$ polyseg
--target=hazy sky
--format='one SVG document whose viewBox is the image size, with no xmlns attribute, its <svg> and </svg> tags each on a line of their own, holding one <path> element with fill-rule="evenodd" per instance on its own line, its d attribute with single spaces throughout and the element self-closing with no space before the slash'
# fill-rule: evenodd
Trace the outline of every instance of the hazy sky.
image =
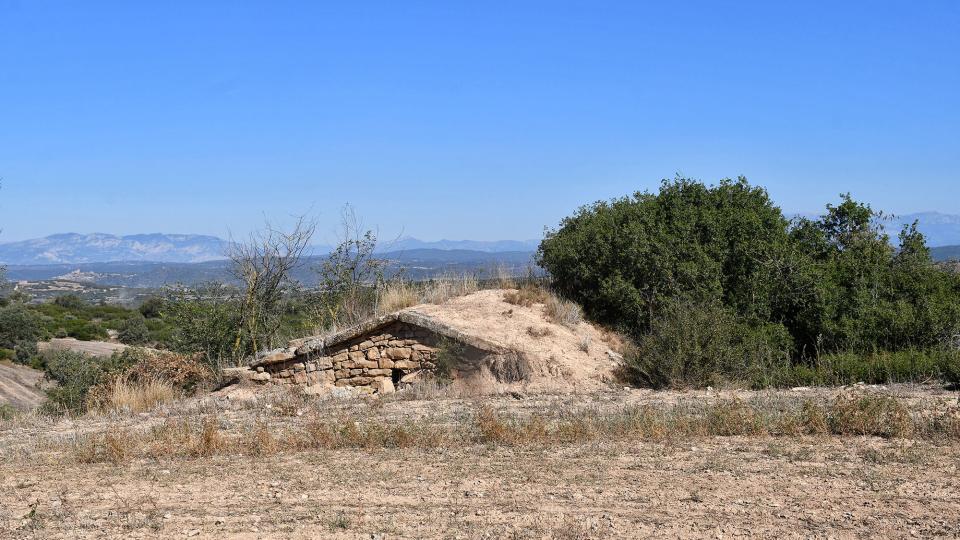
<svg viewBox="0 0 960 540">
<path fill-rule="evenodd" d="M 741 174 L 766 187 L 786 211 L 816 211 L 843 190 L 898 214 L 928 209 L 960 214 L 960 1 L 881 2 L 597 2 L 340 2 L 84 1 L 0 0 L 0 242 L 63 232 L 187 232 L 240 235 L 267 216 L 281 221 L 291 214 L 314 212 L 323 231 L 331 229 L 344 202 L 385 233 L 425 238 L 534 238 L 582 203 L 657 187 L 659 179 L 679 173 L 709 181 Z"/>
</svg>

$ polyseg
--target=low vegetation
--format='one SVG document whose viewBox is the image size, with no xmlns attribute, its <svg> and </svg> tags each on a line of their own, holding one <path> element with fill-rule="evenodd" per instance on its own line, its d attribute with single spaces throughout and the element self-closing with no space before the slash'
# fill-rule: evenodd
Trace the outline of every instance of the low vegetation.
<svg viewBox="0 0 960 540">
<path fill-rule="evenodd" d="M 90 410 L 125 410 L 141 412 L 179 396 L 188 395 L 200 389 L 211 387 L 217 376 L 196 359 L 174 353 L 131 348 L 106 357 L 94 357 L 67 350 L 54 350 L 45 354 L 44 368 L 47 379 L 56 384 L 48 390 L 49 401 L 44 406 L 46 412 L 54 414 L 81 414 Z"/>
<path fill-rule="evenodd" d="M 596 442 L 689 440 L 706 437 L 862 436 L 939 441 L 960 441 L 960 411 L 955 408 L 933 413 L 914 413 L 900 400 L 889 395 L 860 392 L 843 393 L 828 402 L 809 400 L 778 401 L 729 399 L 693 404 L 627 406 L 618 410 L 591 413 L 537 412 L 523 416 L 506 414 L 481 404 L 471 414 L 452 423 L 429 417 L 387 424 L 369 416 L 327 415 L 296 396 L 290 406 L 274 405 L 275 414 L 304 415 L 299 422 L 279 424 L 261 419 L 237 429 L 225 429 L 215 418 L 171 419 L 147 431 L 118 427 L 80 438 L 70 444 L 74 456 L 82 463 L 108 462 L 121 463 L 136 459 L 189 458 L 217 456 L 257 456 L 317 449 L 458 448 L 467 445 L 538 447 Z"/>
<path fill-rule="evenodd" d="M 931 376 L 957 382 L 955 366 L 960 332 L 960 276 L 934 264 L 922 234 L 913 225 L 900 231 L 896 248 L 883 228 L 883 214 L 845 195 L 818 220 L 798 219 L 789 222 L 762 188 L 751 186 L 742 178 L 710 186 L 687 179 L 664 181 L 658 194 L 645 193 L 583 207 L 546 236 L 538 250 L 538 261 L 550 274 L 555 291 L 581 305 L 590 319 L 623 331 L 637 342 L 627 360 L 628 376 L 638 384 L 655 387 L 700 387 L 722 383 L 754 386 L 846 380 L 857 372 L 872 380 L 920 380 Z"/>
</svg>

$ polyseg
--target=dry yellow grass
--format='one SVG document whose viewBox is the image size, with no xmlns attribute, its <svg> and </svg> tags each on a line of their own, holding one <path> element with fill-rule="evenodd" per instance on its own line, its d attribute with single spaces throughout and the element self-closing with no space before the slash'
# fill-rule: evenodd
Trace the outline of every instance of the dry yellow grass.
<svg viewBox="0 0 960 540">
<path fill-rule="evenodd" d="M 463 274 L 459 276 L 446 277 L 433 280 L 426 283 L 422 299 L 426 303 L 440 304 L 452 298 L 465 295 L 470 294 L 479 290 L 479 284 L 475 276 Z"/>
<path fill-rule="evenodd" d="M 582 320 L 582 312 L 579 306 L 575 303 L 557 296 L 556 294 L 548 293 L 545 300 L 545 312 L 548 318 L 557 323 L 570 328 L 575 328 Z"/>
<path fill-rule="evenodd" d="M 160 379 L 132 382 L 123 377 L 118 377 L 109 385 L 107 398 L 100 404 L 100 408 L 118 411 L 143 412 L 151 410 L 161 404 L 172 401 L 177 393 L 169 382 Z"/>
<path fill-rule="evenodd" d="M 957 441 L 960 437 L 960 418 L 955 407 L 936 414 L 912 415 L 900 399 L 874 393 L 843 394 L 826 403 L 808 400 L 776 403 L 724 398 L 713 403 L 659 406 L 627 406 L 604 412 L 584 410 L 573 414 L 560 410 L 523 415 L 503 414 L 483 403 L 457 422 L 443 422 L 429 417 L 388 422 L 344 411 L 334 416 L 315 409 L 295 423 L 282 426 L 260 417 L 228 432 L 221 430 L 214 416 L 195 421 L 169 421 L 147 432 L 111 426 L 105 432 L 80 437 L 69 443 L 76 461 L 83 463 L 117 463 L 144 458 L 190 458 L 232 455 L 259 456 L 318 449 L 455 448 L 473 444 L 489 444 L 509 446 L 553 446 L 605 441 L 673 441 L 720 437 L 870 436 L 906 440 Z"/>
<path fill-rule="evenodd" d="M 389 313 L 410 307 L 420 302 L 420 292 L 414 284 L 404 280 L 395 280 L 388 283 L 379 291 L 378 308 L 379 313 Z"/>
</svg>

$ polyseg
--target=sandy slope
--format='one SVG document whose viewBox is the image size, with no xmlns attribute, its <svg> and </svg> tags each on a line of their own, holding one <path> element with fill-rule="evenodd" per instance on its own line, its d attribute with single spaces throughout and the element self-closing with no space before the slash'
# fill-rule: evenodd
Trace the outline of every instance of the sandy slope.
<svg viewBox="0 0 960 540">
<path fill-rule="evenodd" d="M 545 316 L 543 303 L 525 307 L 504 302 L 504 290 L 484 290 L 472 294 L 451 299 L 442 304 L 422 304 L 409 309 L 435 318 L 461 331 L 524 353 L 530 361 L 534 372 L 526 388 L 532 391 L 594 391 L 608 386 L 614 380 L 612 373 L 617 363 L 607 354 L 610 350 L 599 330 L 588 323 L 582 322 L 572 329 L 551 321 Z"/>
<path fill-rule="evenodd" d="M 0 404 L 8 404 L 19 409 L 30 409 L 40 405 L 45 399 L 44 393 L 35 386 L 42 376 L 42 372 L 23 366 L 0 361 Z"/>
</svg>

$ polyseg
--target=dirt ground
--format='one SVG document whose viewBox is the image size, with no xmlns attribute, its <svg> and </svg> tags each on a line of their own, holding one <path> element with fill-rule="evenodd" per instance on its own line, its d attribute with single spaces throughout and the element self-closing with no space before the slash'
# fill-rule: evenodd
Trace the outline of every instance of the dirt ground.
<svg viewBox="0 0 960 540">
<path fill-rule="evenodd" d="M 18 409 L 32 409 L 38 407 L 46 398 L 44 392 L 39 389 L 37 385 L 43 375 L 43 372 L 3 360 L 0 364 L 0 406 L 5 404 Z"/>
<path fill-rule="evenodd" d="M 450 448 L 388 448 L 283 452 L 260 457 L 217 456 L 191 459 L 136 459 L 122 464 L 77 462 L 68 443 L 86 434 L 121 428 L 146 429 L 171 417 L 215 416 L 229 429 L 245 429 L 258 417 L 283 426 L 301 422 L 301 409 L 278 414 L 279 401 L 237 391 L 148 413 L 52 420 L 28 416 L 0 424 L 0 538 L 465 538 L 625 538 L 660 537 L 893 538 L 960 537 L 960 443 L 916 439 L 902 440 L 865 437 L 707 437 L 665 442 L 627 441 L 521 446 L 473 444 Z M 483 404 L 505 413 L 521 415 L 545 410 L 602 411 L 628 404 L 668 404 L 724 398 L 713 392 L 654 392 L 633 390 L 557 396 L 498 396 L 483 398 Z M 452 422 L 479 406 L 477 401 L 436 396 L 414 400 L 328 400 L 304 405 L 334 414 L 349 410 L 392 424 L 413 418 Z M 918 410 L 956 405 L 957 393 L 932 388 L 876 388 L 899 397 Z M 829 390 L 738 393 L 743 399 L 829 398 Z"/>
</svg>

